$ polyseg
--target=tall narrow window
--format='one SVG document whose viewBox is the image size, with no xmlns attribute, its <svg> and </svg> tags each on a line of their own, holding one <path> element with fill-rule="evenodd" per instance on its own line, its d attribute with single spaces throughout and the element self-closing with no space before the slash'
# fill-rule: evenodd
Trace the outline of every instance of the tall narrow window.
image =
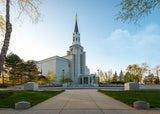
<svg viewBox="0 0 160 114">
<path fill-rule="evenodd" d="M 82 64 L 83 60 L 82 62 L 83 58 L 82 54 L 80 54 L 80 72 L 82 75 L 83 71 L 83 62 Z"/>
</svg>

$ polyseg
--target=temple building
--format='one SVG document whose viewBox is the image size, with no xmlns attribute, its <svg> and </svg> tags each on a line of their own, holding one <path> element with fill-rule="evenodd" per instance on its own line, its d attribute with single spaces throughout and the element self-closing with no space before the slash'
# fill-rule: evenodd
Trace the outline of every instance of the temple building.
<svg viewBox="0 0 160 114">
<path fill-rule="evenodd" d="M 80 39 L 80 35 L 78 27 L 77 19 L 77 15 L 76 13 L 76 18 L 74 31 L 73 34 L 72 45 L 70 46 L 68 52 L 67 50 L 67 55 L 62 57 L 56 56 L 51 57 L 37 62 L 38 68 L 39 66 L 39 71 L 41 71 L 42 75 L 47 76 L 49 71 L 51 71 L 51 69 L 56 76 L 56 83 L 62 83 L 62 80 L 67 77 L 68 77 L 72 80 L 74 85 L 85 84 L 92 85 L 93 83 L 93 76 L 90 75 L 90 72 L 87 66 L 86 65 L 86 52 L 85 52 L 83 47 L 81 44 Z"/>
</svg>

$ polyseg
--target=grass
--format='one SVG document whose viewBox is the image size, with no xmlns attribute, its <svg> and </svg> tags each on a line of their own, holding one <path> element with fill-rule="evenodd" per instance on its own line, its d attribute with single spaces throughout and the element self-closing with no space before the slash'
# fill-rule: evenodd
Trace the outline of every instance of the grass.
<svg viewBox="0 0 160 114">
<path fill-rule="evenodd" d="M 149 102 L 151 107 L 154 108 L 160 108 L 160 90 L 149 90 L 133 91 L 107 91 L 99 90 L 99 92 L 101 92 L 111 97 L 113 97 L 113 98 L 118 100 L 131 106 L 133 106 L 133 102 L 138 101 L 144 101 Z"/>
<path fill-rule="evenodd" d="M 6 98 L 0 98 L 0 108 L 14 108 L 15 104 L 16 103 L 22 101 L 27 101 L 31 103 L 31 106 L 33 106 L 39 103 L 60 93 L 64 91 L 30 91 L 14 90 L 9 90 L 5 91 L 0 91 L 0 93 L 3 92 L 3 93 L 6 92 L 10 92 L 14 94 Z"/>
</svg>

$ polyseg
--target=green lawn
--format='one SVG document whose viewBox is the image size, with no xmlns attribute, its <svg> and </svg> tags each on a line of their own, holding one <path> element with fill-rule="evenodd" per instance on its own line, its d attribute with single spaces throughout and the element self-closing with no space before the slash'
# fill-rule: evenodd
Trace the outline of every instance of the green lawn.
<svg viewBox="0 0 160 114">
<path fill-rule="evenodd" d="M 35 105 L 45 100 L 58 94 L 64 91 L 30 91 L 14 90 L 9 90 L 5 91 L 0 91 L 0 93 L 3 92 L 10 92 L 14 94 L 6 98 L 0 98 L 0 108 L 14 108 L 15 104 L 16 103 L 22 101 L 27 101 L 31 103 L 31 106 Z"/>
<path fill-rule="evenodd" d="M 144 101 L 149 102 L 151 107 L 153 108 L 153 107 L 155 108 L 156 107 L 160 108 L 160 90 L 148 90 L 132 91 L 105 91 L 101 90 L 98 92 L 101 92 L 120 101 L 125 103 L 131 106 L 133 106 L 133 102 L 138 101 Z"/>
</svg>

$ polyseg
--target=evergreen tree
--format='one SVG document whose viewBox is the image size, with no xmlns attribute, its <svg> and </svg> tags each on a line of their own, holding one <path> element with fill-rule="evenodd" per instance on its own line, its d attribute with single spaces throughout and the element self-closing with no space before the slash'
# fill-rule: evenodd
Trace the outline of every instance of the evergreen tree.
<svg viewBox="0 0 160 114">
<path fill-rule="evenodd" d="M 107 72 L 104 73 L 105 81 L 106 83 L 108 81 L 108 77 Z"/>
<path fill-rule="evenodd" d="M 32 82 L 30 81 L 35 81 L 35 80 L 40 72 L 39 73 L 38 68 L 36 64 L 35 65 L 35 61 L 29 60 L 26 62 L 25 61 L 26 66 L 26 70 L 28 78 L 28 81 Z"/>
<path fill-rule="evenodd" d="M 112 82 L 116 82 L 118 78 L 118 77 L 116 70 L 114 76 L 113 74 Z"/>
<path fill-rule="evenodd" d="M 124 82 L 129 82 L 130 80 L 130 73 L 128 72 L 126 72 L 124 78 Z"/>
<path fill-rule="evenodd" d="M 119 81 L 124 81 L 124 75 L 122 69 L 119 75 Z"/>
<path fill-rule="evenodd" d="M 19 82 L 19 78 L 20 74 L 19 75 L 20 70 L 18 68 L 17 70 L 17 65 L 21 63 L 22 63 L 23 60 L 17 55 L 12 53 L 10 53 L 10 55 L 9 53 L 5 59 L 5 69 L 9 69 L 9 79 L 11 80 L 12 84 L 12 85 L 16 85 L 16 82 Z"/>
<path fill-rule="evenodd" d="M 22 60 L 18 55 L 11 53 L 10 54 L 9 53 L 5 59 L 5 66 L 8 68 L 15 68 L 18 63 L 22 62 Z"/>
<path fill-rule="evenodd" d="M 112 75 L 112 70 L 108 70 L 108 82 L 111 82 L 111 78 L 113 74 Z"/>
</svg>

